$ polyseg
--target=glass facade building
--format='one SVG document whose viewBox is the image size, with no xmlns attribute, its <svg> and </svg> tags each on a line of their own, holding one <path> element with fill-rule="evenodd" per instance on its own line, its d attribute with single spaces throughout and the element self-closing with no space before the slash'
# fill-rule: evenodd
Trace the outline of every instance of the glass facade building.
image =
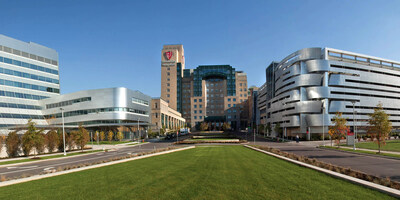
<svg viewBox="0 0 400 200">
<path fill-rule="evenodd" d="M 17 126 L 26 124 L 29 119 L 33 119 L 38 125 L 46 125 L 47 123 L 43 116 L 40 105 L 38 100 L 54 97 L 59 95 L 60 91 L 59 78 L 58 53 L 54 50 L 44 46 L 31 42 L 24 42 L 0 34 L 0 114 L 0 127 Z"/>
</svg>

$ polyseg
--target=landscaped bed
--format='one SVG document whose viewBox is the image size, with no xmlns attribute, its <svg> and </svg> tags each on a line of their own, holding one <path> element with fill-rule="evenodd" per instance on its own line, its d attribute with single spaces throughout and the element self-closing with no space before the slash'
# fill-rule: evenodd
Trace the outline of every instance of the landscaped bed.
<svg viewBox="0 0 400 200">
<path fill-rule="evenodd" d="M 0 188 L 0 199 L 394 199 L 388 195 L 347 182 L 304 167 L 300 167 L 294 164 L 239 146 L 224 146 L 219 148 L 197 148 L 169 154 L 74 173 Z"/>
</svg>

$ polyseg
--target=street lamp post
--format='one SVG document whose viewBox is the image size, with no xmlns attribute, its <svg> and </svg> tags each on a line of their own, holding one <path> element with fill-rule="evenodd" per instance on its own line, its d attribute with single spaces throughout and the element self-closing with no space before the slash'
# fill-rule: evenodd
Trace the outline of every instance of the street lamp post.
<svg viewBox="0 0 400 200">
<path fill-rule="evenodd" d="M 138 124 L 137 122 L 138 128 L 138 145 L 140 142 L 140 131 L 139 122 L 140 118 L 138 118 Z"/>
<path fill-rule="evenodd" d="M 355 101 L 352 101 L 353 107 L 353 133 L 355 130 Z M 353 150 L 356 150 L 355 143 L 356 139 L 354 133 L 353 134 L 354 137 L 353 142 Z"/>
<path fill-rule="evenodd" d="M 324 141 L 325 137 L 325 127 L 324 120 L 325 116 L 324 118 L 325 112 L 325 101 L 323 101 L 322 104 L 323 108 L 322 106 L 323 109 L 322 114 L 322 127 L 323 131 L 322 129 L 323 135 L 323 146 L 325 146 L 325 139 Z"/>
<path fill-rule="evenodd" d="M 62 108 L 60 108 L 62 115 L 62 120 L 63 134 L 63 143 L 64 149 L 63 147 L 64 151 L 64 156 L 66 156 L 66 151 L 65 138 L 65 134 L 64 119 L 64 109 Z"/>
</svg>

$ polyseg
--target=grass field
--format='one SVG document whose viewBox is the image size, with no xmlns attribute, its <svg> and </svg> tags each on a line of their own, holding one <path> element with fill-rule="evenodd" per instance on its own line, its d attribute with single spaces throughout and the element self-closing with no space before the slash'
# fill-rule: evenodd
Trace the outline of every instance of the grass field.
<svg viewBox="0 0 400 200">
<path fill-rule="evenodd" d="M 33 161 L 44 160 L 56 158 L 63 157 L 65 156 L 62 154 L 58 154 L 56 155 L 47 156 L 43 156 L 39 155 L 38 157 L 40 158 L 33 159 L 29 158 L 16 160 L 4 161 L 0 162 L 0 166 L 3 165 L 19 163 L 29 162 Z M 102 151 L 103 150 L 91 150 L 93 151 L 75 152 L 67 153 L 66 157 L 71 156 L 80 155 L 90 153 Z"/>
<path fill-rule="evenodd" d="M 400 158 L 400 155 L 398 154 L 382 153 L 382 152 L 379 154 L 376 152 L 361 150 L 356 150 L 344 148 L 340 148 L 338 149 L 337 147 L 333 146 L 334 147 L 328 146 L 322 147 L 322 146 L 319 148 L 325 148 L 338 150 L 342 151 L 353 152 L 366 154 L 377 155 L 392 157 L 396 158 Z"/>
<path fill-rule="evenodd" d="M 386 145 L 382 146 L 381 149 L 381 150 L 388 151 L 395 151 L 400 152 L 400 140 L 388 140 L 387 142 L 386 140 Z M 372 142 L 359 142 L 361 143 L 356 143 L 356 147 L 359 148 L 371 149 L 378 150 L 378 145 L 376 143 Z"/>
<path fill-rule="evenodd" d="M 288 199 L 395 199 L 384 194 L 308 169 L 278 159 L 240 146 L 207 146 L 178 152 L 85 171 L 9 186 L 0 188 L 0 199 L 144 199 Z"/>
</svg>

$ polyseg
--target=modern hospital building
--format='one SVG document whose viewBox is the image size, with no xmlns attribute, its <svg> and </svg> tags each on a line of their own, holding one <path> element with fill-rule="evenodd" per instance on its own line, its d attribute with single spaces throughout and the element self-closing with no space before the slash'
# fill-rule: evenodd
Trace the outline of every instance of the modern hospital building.
<svg viewBox="0 0 400 200">
<path fill-rule="evenodd" d="M 10 130 L 23 128 L 31 118 L 39 127 L 44 128 L 57 128 L 62 126 L 62 114 L 64 117 L 65 128 L 76 128 L 81 124 L 89 129 L 98 130 L 108 130 L 121 131 L 125 134 L 125 138 L 132 137 L 132 133 L 137 132 L 138 129 L 142 131 L 148 128 L 151 124 L 150 110 L 151 97 L 140 92 L 131 90 L 126 88 L 112 88 L 81 91 L 68 94 L 60 95 L 60 82 L 58 54 L 55 50 L 31 42 L 27 43 L 0 34 L 0 134 L 7 134 Z"/>
<path fill-rule="evenodd" d="M 381 103 L 385 112 L 390 115 L 390 120 L 394 128 L 400 128 L 400 62 L 385 59 L 331 48 L 307 48 L 292 53 L 279 62 L 273 62 L 266 69 L 266 81 L 259 91 L 258 106 L 260 110 L 260 121 L 264 124 L 270 124 L 272 128 L 279 123 L 283 130 L 283 136 L 293 136 L 298 135 L 310 139 L 313 135 L 328 134 L 328 126 L 332 125 L 332 119 L 337 112 L 341 112 L 347 120 L 347 126 L 355 125 L 357 132 L 364 132 L 368 124 L 369 114 L 373 112 L 377 105 Z"/>
</svg>

